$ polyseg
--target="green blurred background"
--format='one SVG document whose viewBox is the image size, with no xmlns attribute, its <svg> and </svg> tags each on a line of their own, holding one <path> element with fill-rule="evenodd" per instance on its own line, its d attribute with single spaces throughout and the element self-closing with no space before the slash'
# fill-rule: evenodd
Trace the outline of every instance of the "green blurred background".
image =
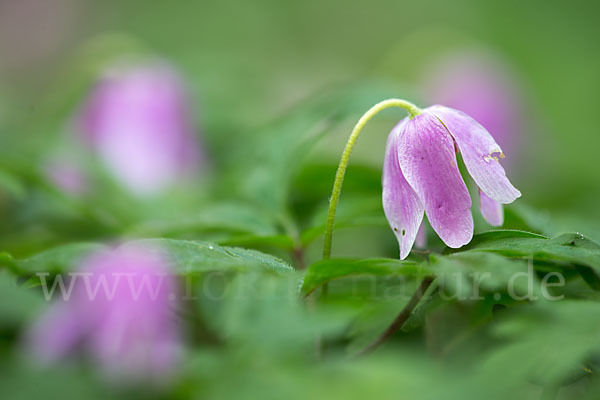
<svg viewBox="0 0 600 400">
<path fill-rule="evenodd" d="M 396 94 L 424 105 L 418 95 L 423 71 L 429 68 L 436 55 L 454 49 L 477 48 L 498 54 L 511 66 L 522 87 L 527 118 L 521 165 L 513 174 L 527 204 L 548 212 L 558 230 L 578 230 L 599 239 L 597 199 L 600 195 L 598 152 L 600 139 L 596 113 L 600 105 L 600 67 L 598 5 L 588 1 L 418 1 L 414 2 L 379 0 L 367 1 L 198 1 L 152 2 L 145 1 L 3 0 L 0 4 L 0 130 L 2 153 L 40 154 L 58 138 L 90 82 L 81 78 L 82 65 L 92 65 L 111 47 L 142 47 L 170 60 L 183 71 L 193 91 L 204 136 L 208 142 L 234 149 L 238 139 L 296 106 L 298 102 L 330 86 L 369 80 L 392 82 L 406 88 Z M 386 135 L 395 120 L 403 116 L 389 112 L 365 132 L 358 147 L 356 162 L 364 161 L 379 168 Z M 340 125 L 316 154 L 324 153 L 334 162 L 354 121 Z"/>
</svg>

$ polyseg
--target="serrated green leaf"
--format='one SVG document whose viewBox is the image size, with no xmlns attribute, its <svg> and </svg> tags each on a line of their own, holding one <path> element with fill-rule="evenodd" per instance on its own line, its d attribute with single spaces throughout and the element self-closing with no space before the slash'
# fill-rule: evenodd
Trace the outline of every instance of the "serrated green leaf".
<svg viewBox="0 0 600 400">
<path fill-rule="evenodd" d="M 142 239 L 124 243 L 121 247 L 134 246 L 147 246 L 149 250 L 159 252 L 172 261 L 178 273 L 214 271 L 215 270 L 228 271 L 252 269 L 258 268 L 266 271 L 283 272 L 288 272 L 292 270 L 288 263 L 273 256 L 256 251 L 233 247 L 224 247 L 205 242 L 170 239 Z M 76 243 L 56 247 L 42 252 L 25 259 L 13 259 L 6 253 L 0 254 L 0 262 L 20 275 L 29 275 L 39 272 L 59 273 L 74 270 L 80 262 L 93 253 L 108 248 L 104 245 L 92 243 Z"/>
<path fill-rule="evenodd" d="M 593 355 L 600 351 L 600 304 L 596 302 L 563 300 L 550 303 L 538 303 L 531 307 L 524 307 L 502 319 L 501 323 L 495 327 L 494 333 L 507 344 L 491 353 L 485 363 L 484 368 L 491 370 L 506 369 L 510 376 L 523 376 L 543 384 L 561 383 L 565 384 L 572 383 L 571 378 L 579 372 L 579 376 L 584 372 L 585 362 Z"/>
<path fill-rule="evenodd" d="M 240 271 L 256 269 L 282 273 L 290 272 L 294 269 L 286 262 L 273 256 L 258 251 L 232 247 L 225 247 L 206 242 L 170 239 L 142 239 L 125 243 L 123 246 L 146 246 L 152 251 L 156 251 L 164 255 L 172 261 L 177 272 L 182 274 L 215 271 Z"/>
<path fill-rule="evenodd" d="M 512 257 L 531 257 L 535 260 L 562 261 L 589 266 L 599 273 L 600 269 L 600 245 L 577 233 L 567 233 L 551 239 L 541 235 L 521 231 L 502 230 L 483 233 L 475 236 L 469 244 L 459 249 L 453 250 L 447 249 L 449 253 L 472 251 L 489 251 Z"/>
</svg>

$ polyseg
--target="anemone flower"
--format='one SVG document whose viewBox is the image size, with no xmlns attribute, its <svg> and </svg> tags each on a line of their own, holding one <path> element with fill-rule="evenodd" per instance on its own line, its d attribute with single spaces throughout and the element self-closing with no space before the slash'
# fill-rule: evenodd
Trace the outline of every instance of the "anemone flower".
<svg viewBox="0 0 600 400">
<path fill-rule="evenodd" d="M 44 171 L 47 178 L 57 187 L 66 193 L 73 195 L 79 195 L 86 191 L 88 184 L 88 180 L 84 173 L 75 163 L 63 162 L 57 160 L 46 165 Z"/>
<path fill-rule="evenodd" d="M 177 292 L 176 284 L 164 262 L 151 249 L 139 247 L 128 247 L 96 253 L 83 262 L 78 272 L 70 276 L 72 293 L 64 292 L 62 300 L 53 303 L 47 312 L 36 321 L 28 333 L 27 340 L 28 349 L 41 364 L 54 363 L 74 353 L 84 353 L 111 378 L 122 380 L 152 377 L 159 380 L 168 376 L 178 362 L 180 335 L 172 304 Z"/>
<path fill-rule="evenodd" d="M 509 181 L 499 161 L 504 155 L 500 147 L 487 130 L 471 117 L 457 110 L 437 105 L 426 108 L 413 118 L 406 118 L 393 128 L 388 138 L 383 173 L 383 205 L 386 216 L 399 242 L 401 260 L 407 257 L 415 241 L 425 214 L 433 229 L 447 246 L 457 248 L 467 244 L 473 237 L 473 218 L 470 210 L 472 203 L 468 190 L 458 168 L 456 153 L 460 152 L 467 170 L 483 194 L 501 204 L 509 204 L 522 195 Z"/>
<path fill-rule="evenodd" d="M 114 178 L 133 193 L 144 196 L 160 193 L 187 175 L 197 166 L 200 155 L 199 147 L 195 135 L 188 96 L 181 78 L 174 69 L 165 63 L 157 63 L 117 65 L 107 71 L 92 90 L 79 115 L 79 128 L 84 137 Z"/>
<path fill-rule="evenodd" d="M 436 60 L 435 67 L 426 72 L 426 96 L 431 102 L 445 105 L 461 110 L 474 118 L 491 133 L 509 156 L 503 163 L 508 171 L 514 171 L 519 147 L 523 139 L 519 128 L 521 124 L 520 105 L 522 95 L 518 88 L 517 79 L 500 57 L 480 51 L 461 51 L 444 56 Z M 504 219 L 503 208 L 501 204 L 488 197 L 484 192 L 480 192 L 480 207 L 484 218 L 491 226 L 502 226 Z"/>
</svg>

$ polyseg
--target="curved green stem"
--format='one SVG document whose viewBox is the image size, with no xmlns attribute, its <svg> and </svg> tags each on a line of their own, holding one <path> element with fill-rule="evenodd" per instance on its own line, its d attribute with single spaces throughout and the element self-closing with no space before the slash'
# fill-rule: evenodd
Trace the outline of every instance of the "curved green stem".
<svg viewBox="0 0 600 400">
<path fill-rule="evenodd" d="M 336 211 L 340 195 L 344 177 L 352 150 L 356 142 L 358 137 L 367 123 L 379 112 L 391 107 L 398 107 L 407 111 L 411 119 L 420 114 L 423 111 L 413 104 L 407 101 L 399 99 L 389 99 L 376 104 L 363 115 L 355 126 L 344 149 L 336 174 L 332 191 L 324 234 L 323 259 L 327 259 L 331 257 L 332 238 Z"/>
</svg>

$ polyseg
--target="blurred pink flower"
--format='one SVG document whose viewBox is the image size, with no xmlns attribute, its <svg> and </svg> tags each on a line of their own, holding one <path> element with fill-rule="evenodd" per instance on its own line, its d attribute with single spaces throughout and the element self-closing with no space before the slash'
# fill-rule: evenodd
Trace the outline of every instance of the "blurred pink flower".
<svg viewBox="0 0 600 400">
<path fill-rule="evenodd" d="M 189 174 L 199 163 L 200 151 L 193 126 L 189 100 L 182 79 L 173 68 L 164 63 L 137 65 L 128 64 L 113 67 L 102 77 L 93 90 L 84 106 L 80 116 L 80 128 L 85 138 L 91 145 L 112 175 L 124 186 L 139 195 L 153 194 L 164 190 Z"/>
<path fill-rule="evenodd" d="M 70 194 L 76 195 L 81 194 L 86 190 L 87 180 L 82 170 L 75 165 L 67 162 L 54 161 L 45 166 L 45 173 L 49 180 L 57 186 L 57 187 Z"/>
<path fill-rule="evenodd" d="M 491 133 L 507 155 L 505 162 L 507 170 L 513 170 L 522 140 L 521 135 L 520 95 L 516 78 L 511 73 L 509 68 L 497 57 L 475 52 L 454 53 L 435 62 L 435 67 L 426 73 L 426 97 L 428 102 L 442 104 L 460 110 L 473 117 Z M 483 217 L 491 226 L 501 226 L 503 222 L 503 206 L 480 191 L 480 205 Z"/>
<path fill-rule="evenodd" d="M 72 283 L 72 293 L 62 292 L 63 299 L 53 303 L 50 308 L 32 327 L 28 333 L 27 344 L 34 357 L 43 364 L 55 362 L 78 350 L 90 356 L 109 377 L 118 380 L 148 377 L 166 378 L 177 364 L 179 353 L 180 332 L 171 304 L 177 294 L 176 283 L 163 260 L 157 257 L 151 249 L 139 247 L 130 247 L 99 252 L 86 259 L 77 273 L 70 276 L 71 282 L 64 285 L 68 288 Z"/>
</svg>

